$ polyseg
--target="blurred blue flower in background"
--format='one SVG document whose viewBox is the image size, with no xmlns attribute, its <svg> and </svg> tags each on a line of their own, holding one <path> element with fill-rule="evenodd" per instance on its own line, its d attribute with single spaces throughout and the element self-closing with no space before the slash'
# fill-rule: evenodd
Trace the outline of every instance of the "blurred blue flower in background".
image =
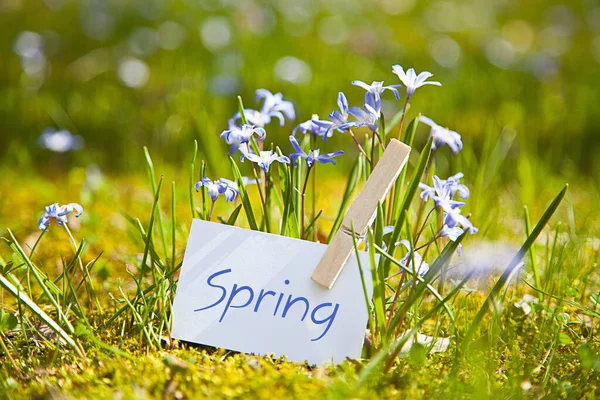
<svg viewBox="0 0 600 400">
<path fill-rule="evenodd" d="M 81 136 L 72 134 L 66 130 L 59 130 L 57 131 L 51 128 L 47 128 L 38 139 L 39 146 L 58 153 L 63 153 L 69 151 L 81 149 L 85 143 Z"/>
</svg>

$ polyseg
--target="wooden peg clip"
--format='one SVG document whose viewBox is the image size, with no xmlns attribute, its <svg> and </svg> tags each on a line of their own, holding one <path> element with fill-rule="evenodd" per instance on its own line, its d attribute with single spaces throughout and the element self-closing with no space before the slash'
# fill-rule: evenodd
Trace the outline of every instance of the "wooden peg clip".
<svg viewBox="0 0 600 400">
<path fill-rule="evenodd" d="M 393 184 L 407 161 L 411 148 L 398 140 L 392 139 L 386 148 L 381 158 L 370 175 L 363 188 L 349 208 L 339 229 L 332 240 L 312 274 L 311 279 L 318 284 L 328 289 L 332 288 L 346 262 L 354 250 L 352 234 L 352 226 L 356 235 L 360 238 L 364 237 L 377 212 L 378 203 L 384 200 Z"/>
</svg>

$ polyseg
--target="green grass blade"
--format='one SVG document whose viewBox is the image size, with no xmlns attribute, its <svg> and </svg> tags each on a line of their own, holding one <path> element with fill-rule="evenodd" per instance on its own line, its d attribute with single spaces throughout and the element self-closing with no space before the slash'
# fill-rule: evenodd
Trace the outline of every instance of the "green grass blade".
<svg viewBox="0 0 600 400">
<path fill-rule="evenodd" d="M 542 288 L 540 276 L 537 261 L 535 250 L 535 247 L 532 245 L 529 250 L 530 260 L 534 276 L 534 280 L 537 287 L 541 289 Z M 529 211 L 527 205 L 524 208 L 524 218 L 526 233 L 528 237 L 531 233 L 531 227 L 530 216 Z"/>
<path fill-rule="evenodd" d="M 425 314 L 420 319 L 410 331 L 405 333 L 399 338 L 389 343 L 386 347 L 381 349 L 369 362 L 362 370 L 359 374 L 356 383 L 356 388 L 359 388 L 364 385 L 373 374 L 379 370 L 384 362 L 390 358 L 390 356 L 395 357 L 409 338 L 416 334 L 422 325 L 435 314 L 458 293 L 471 277 L 469 274 L 440 302 L 435 305 Z"/>
<path fill-rule="evenodd" d="M 306 240 L 310 235 L 311 234 L 315 224 L 318 219 L 321 215 L 323 211 L 324 210 L 320 210 L 315 217 L 315 218 L 312 219 L 308 225 L 305 230 L 304 236 L 302 239 Z"/>
<path fill-rule="evenodd" d="M 390 331 L 394 331 L 401 321 L 402 316 L 416 303 L 416 301 L 422 297 L 423 293 L 427 288 L 427 285 L 431 284 L 438 274 L 449 262 L 462 240 L 466 237 L 467 233 L 465 232 L 453 242 L 452 241 L 447 244 L 442 252 L 431 265 L 429 270 L 423 277 L 423 281 L 424 285 L 417 285 L 415 286 L 411 296 L 407 298 L 402 307 L 395 315 L 390 323 Z"/>
<path fill-rule="evenodd" d="M 240 203 L 234 210 L 228 219 L 226 223 L 226 224 L 231 226 L 235 225 L 235 221 L 236 222 L 242 207 L 242 206 Z"/>
<path fill-rule="evenodd" d="M 171 224 L 172 233 L 171 242 L 172 247 L 171 258 L 171 264 L 170 262 L 171 267 L 175 267 L 176 247 L 176 230 L 177 225 L 176 220 L 176 200 L 175 181 L 172 181 L 171 200 L 172 200 L 171 205 L 171 219 L 172 217 Z"/>
<path fill-rule="evenodd" d="M 194 147 L 193 156 L 190 165 L 190 169 L 189 186 L 188 190 L 189 198 L 190 208 L 192 219 L 196 217 L 195 194 L 195 163 L 197 155 L 198 148 L 198 144 L 197 140 L 194 140 Z"/>
<path fill-rule="evenodd" d="M 0 285 L 18 299 L 22 303 L 26 305 L 32 312 L 46 324 L 62 339 L 71 347 L 75 350 L 80 357 L 84 357 L 84 354 L 83 350 L 77 342 L 66 332 L 47 314 L 33 301 L 24 293 L 21 292 L 7 280 L 4 276 L 0 275 Z"/>
<path fill-rule="evenodd" d="M 344 193 L 341 202 L 339 210 L 327 240 L 327 244 L 329 244 L 340 227 L 353 194 L 360 180 L 362 173 L 362 164 L 359 159 L 355 163 L 350 172 Z"/>
<path fill-rule="evenodd" d="M 142 278 L 145 273 L 146 265 L 150 249 L 154 250 L 154 247 L 152 243 L 152 235 L 155 217 L 157 212 L 160 213 L 158 209 L 158 205 L 161 187 L 162 187 L 163 178 L 162 175 L 156 190 L 149 223 L 146 235 L 145 245 L 144 252 L 140 268 L 140 277 Z"/>
<path fill-rule="evenodd" d="M 510 276 L 513 271 L 519 264 L 527 252 L 531 247 L 562 201 L 568 189 L 568 183 L 555 198 L 537 223 L 533 230 L 512 260 L 508 266 L 503 272 L 486 299 L 484 303 L 476 315 L 465 336 L 462 348 L 466 347 L 478 328 L 488 310 L 493 306 L 493 302 Z"/>
<path fill-rule="evenodd" d="M 387 336 L 385 313 L 385 304 L 386 300 L 385 293 L 385 282 L 381 274 L 381 270 L 377 268 L 377 263 L 375 255 L 374 236 L 373 232 L 370 228 L 367 233 L 368 240 L 370 245 L 368 250 L 373 284 L 373 301 L 375 313 L 375 320 L 378 331 L 380 342 L 384 345 L 386 344 Z M 352 229 L 353 236 L 357 235 L 356 234 L 353 226 Z"/>
<path fill-rule="evenodd" d="M 229 157 L 231 166 L 233 173 L 234 178 L 238 186 L 239 190 L 239 196 L 245 212 L 249 225 L 252 230 L 259 230 L 251 204 L 250 200 L 243 182 L 242 176 L 237 165 L 231 156 Z"/>
<path fill-rule="evenodd" d="M 158 187 L 156 184 L 156 179 L 155 172 L 152 159 L 151 158 L 147 147 L 144 145 L 144 152 L 148 170 L 148 174 L 149 178 L 154 195 L 157 196 L 157 190 L 160 190 L 160 184 Z M 167 246 L 166 235 L 163 222 L 160 208 L 160 204 L 157 204 L 157 213 L 156 215 L 163 253 L 164 256 L 166 257 L 168 253 L 167 250 Z"/>
</svg>

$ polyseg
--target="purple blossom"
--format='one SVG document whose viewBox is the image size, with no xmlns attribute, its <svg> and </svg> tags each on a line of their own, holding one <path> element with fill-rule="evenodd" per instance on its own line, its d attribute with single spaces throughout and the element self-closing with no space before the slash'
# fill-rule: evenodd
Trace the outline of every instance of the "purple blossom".
<svg viewBox="0 0 600 400">
<path fill-rule="evenodd" d="M 232 182 L 223 178 L 213 181 L 207 177 L 203 177 L 200 181 L 196 183 L 195 188 L 198 193 L 200 187 L 206 187 L 208 195 L 214 203 L 220 195 L 224 195 L 227 202 L 231 202 L 234 201 L 238 194 L 238 190 L 237 185 L 230 185 Z"/>
<path fill-rule="evenodd" d="M 346 133 L 350 128 L 348 120 L 349 115 L 348 112 L 349 108 L 347 99 L 343 92 L 338 92 L 338 98 L 337 103 L 340 111 L 335 110 L 330 113 L 328 117 L 329 121 L 321 121 L 317 119 L 313 119 L 313 123 L 326 130 L 326 135 L 323 135 L 324 141 L 333 134 L 333 130 L 337 130 L 342 133 Z"/>
<path fill-rule="evenodd" d="M 412 246 L 410 244 L 407 240 L 402 240 L 395 245 L 401 244 L 406 247 L 408 251 L 404 257 L 400 260 L 400 264 L 401 264 L 407 268 L 412 268 L 412 270 L 422 277 L 428 272 L 429 268 L 429 264 L 424 261 L 421 255 L 417 252 L 412 250 Z M 411 266 L 413 259 L 414 259 L 415 266 Z"/>
<path fill-rule="evenodd" d="M 433 137 L 433 142 L 432 149 L 436 150 L 435 149 L 444 145 L 448 145 L 455 154 L 461 151 L 463 147 L 462 139 L 460 134 L 447 128 L 443 127 L 439 125 L 429 118 L 424 116 L 420 116 L 418 121 L 425 123 L 431 127 L 430 133 L 430 137 Z"/>
<path fill-rule="evenodd" d="M 229 129 L 222 132 L 220 136 L 221 138 L 225 139 L 226 143 L 230 145 L 230 153 L 234 153 L 237 151 L 241 144 L 250 142 L 252 135 L 256 134 L 259 140 L 264 140 L 266 133 L 264 129 L 250 124 L 244 124 L 240 127 L 234 124 L 233 120 L 229 120 Z"/>
<path fill-rule="evenodd" d="M 67 215 L 75 211 L 76 213 L 76 217 L 79 217 L 83 212 L 82 206 L 77 203 L 70 203 L 66 205 L 61 206 L 57 203 L 55 203 L 45 207 L 45 212 L 40 218 L 38 222 L 38 226 L 41 231 L 46 231 L 50 224 L 51 220 L 55 220 L 58 226 L 62 226 L 63 224 L 67 224 Z"/>
<path fill-rule="evenodd" d="M 449 228 L 453 228 L 459 225 L 464 229 L 468 231 L 470 234 L 474 234 L 478 232 L 478 230 L 471 222 L 468 218 L 461 214 L 460 209 L 456 208 L 457 209 L 452 209 L 444 213 L 444 224 Z"/>
<path fill-rule="evenodd" d="M 459 230 L 453 229 L 459 225 L 472 234 L 477 233 L 478 229 L 474 227 L 470 220 L 462 214 L 460 210 L 466 203 L 452 199 L 457 193 L 463 200 L 469 197 L 469 189 L 464 185 L 460 183 L 460 179 L 465 175 L 458 173 L 445 180 L 433 175 L 433 188 L 421 182 L 419 186 L 422 190 L 420 196 L 425 202 L 430 198 L 435 202 L 435 206 L 443 210 L 444 214 L 444 227 L 442 231 L 443 235 L 449 237 L 454 241 L 458 236 L 454 237 Z"/>
<path fill-rule="evenodd" d="M 269 91 L 265 89 L 258 89 L 255 93 L 255 101 L 258 103 L 263 98 L 263 104 L 260 113 L 272 116 L 277 116 L 282 122 L 284 114 L 290 120 L 295 120 L 295 110 L 293 104 L 289 101 L 283 100 L 283 95 L 280 93 L 273 94 Z"/>
<path fill-rule="evenodd" d="M 309 133 L 314 136 L 322 137 L 325 142 L 328 137 L 331 137 L 333 134 L 333 130 L 329 128 L 333 125 L 328 121 L 320 121 L 318 114 L 313 114 L 312 118 L 296 126 L 292 132 L 292 135 L 294 135 L 299 131 L 304 134 Z"/>
<path fill-rule="evenodd" d="M 356 118 L 356 121 L 350 122 L 341 126 L 341 128 L 346 129 L 354 126 L 358 127 L 362 126 L 366 126 L 373 132 L 377 132 L 379 128 L 379 119 L 381 116 L 381 107 L 380 98 L 376 97 L 370 93 L 365 94 L 365 104 L 363 109 L 356 107 L 351 107 L 347 112 Z"/>
<path fill-rule="evenodd" d="M 457 226 L 450 228 L 447 226 L 445 224 L 440 232 L 440 237 L 448 237 L 451 241 L 455 242 L 458 238 L 460 236 L 464 233 L 464 230 Z M 457 249 L 457 254 L 462 257 L 462 244 L 459 243 Z"/>
<path fill-rule="evenodd" d="M 422 189 L 421 198 L 426 202 L 430 197 L 434 200 L 436 207 L 446 211 L 461 207 L 466 203 L 453 200 L 452 198 L 454 194 L 452 191 L 453 187 L 445 181 L 434 175 L 433 178 L 433 188 L 423 183 L 419 183 L 419 187 Z"/>
<path fill-rule="evenodd" d="M 314 165 L 315 161 L 321 163 L 328 163 L 337 164 L 331 159 L 344 154 L 344 151 L 338 151 L 321 155 L 319 149 L 311 150 L 307 153 L 301 148 L 298 142 L 292 134 L 289 139 L 296 152 L 289 155 L 292 162 L 296 165 L 298 158 L 302 158 L 306 160 L 307 167 L 310 168 Z"/>
<path fill-rule="evenodd" d="M 248 123 L 262 128 L 271 122 L 272 117 L 279 119 L 280 125 L 284 126 L 286 116 L 290 120 L 295 120 L 295 110 L 293 104 L 289 101 L 283 100 L 283 95 L 280 93 L 273 94 L 269 91 L 265 89 L 258 89 L 255 93 L 255 101 L 259 103 L 262 98 L 263 102 L 260 111 L 252 109 L 244 109 L 244 115 Z M 239 111 L 233 116 L 233 120 L 236 121 L 242 117 Z"/>
<path fill-rule="evenodd" d="M 290 159 L 286 156 L 280 156 L 276 153 L 271 150 L 267 151 L 260 151 L 259 155 L 253 153 L 241 147 L 242 155 L 241 160 L 247 159 L 259 165 L 260 168 L 266 173 L 268 173 L 270 165 L 275 161 L 288 164 L 290 163 Z"/>
</svg>

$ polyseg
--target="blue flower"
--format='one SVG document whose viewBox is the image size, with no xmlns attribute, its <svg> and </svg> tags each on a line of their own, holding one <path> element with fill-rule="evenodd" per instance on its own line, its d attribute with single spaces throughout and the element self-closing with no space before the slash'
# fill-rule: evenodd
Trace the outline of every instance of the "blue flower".
<svg viewBox="0 0 600 400">
<path fill-rule="evenodd" d="M 255 101 L 258 102 L 263 98 L 263 104 L 260 111 L 252 109 L 244 109 L 244 114 L 248 123 L 255 125 L 261 128 L 270 123 L 272 117 L 278 118 L 282 127 L 285 122 L 285 117 L 291 120 L 295 120 L 295 112 L 293 104 L 289 101 L 283 100 L 283 95 L 280 93 L 273 94 L 269 91 L 265 89 L 259 89 L 254 93 L 256 94 Z M 238 111 L 233 117 L 234 121 L 240 119 L 241 115 Z"/>
<path fill-rule="evenodd" d="M 469 197 L 470 191 L 466 185 L 460 183 L 460 179 L 464 177 L 464 174 L 460 172 L 450 177 L 446 180 L 446 184 L 449 188 L 451 198 L 457 193 L 459 194 L 459 197 L 465 200 Z"/>
<path fill-rule="evenodd" d="M 82 137 L 78 135 L 73 135 L 67 130 L 56 130 L 49 128 L 44 131 L 38 140 L 39 145 L 42 147 L 57 153 L 63 153 L 69 151 L 81 149 L 84 145 L 84 141 Z"/>
<path fill-rule="evenodd" d="M 397 100 L 399 100 L 400 96 L 397 88 L 401 88 L 403 85 L 398 84 L 383 86 L 383 81 L 374 81 L 371 85 L 359 80 L 355 80 L 351 82 L 353 85 L 358 86 L 364 89 L 369 93 L 372 93 L 375 97 L 379 97 L 385 90 L 389 90 L 393 92 Z"/>
<path fill-rule="evenodd" d="M 229 120 L 229 129 L 222 132 L 220 137 L 225 139 L 226 143 L 230 145 L 230 151 L 232 154 L 235 153 L 241 144 L 250 142 L 252 135 L 256 134 L 260 140 L 264 140 L 266 133 L 264 129 L 253 125 L 248 124 L 244 124 L 240 127 L 234 124 L 233 120 Z"/>
<path fill-rule="evenodd" d="M 406 240 L 402 240 L 396 244 L 396 246 L 400 244 L 404 245 L 408 251 L 404 257 L 400 260 L 400 264 L 415 271 L 418 275 L 422 277 L 428 272 L 429 268 L 429 264 L 424 261 L 422 257 L 419 253 L 415 251 L 411 251 L 411 247 L 410 243 Z M 415 266 L 411 266 L 413 258 L 414 260 Z"/>
<path fill-rule="evenodd" d="M 438 176 L 433 175 L 433 188 L 421 182 L 418 186 L 422 189 L 421 198 L 426 202 L 430 197 L 435 203 L 436 207 L 442 209 L 444 213 L 444 221 L 445 227 L 452 229 L 459 225 L 472 234 L 477 233 L 478 229 L 474 227 L 468 218 L 462 215 L 460 209 L 466 204 L 452 199 L 457 193 L 463 200 L 469 197 L 469 189 L 464 185 L 460 183 L 460 179 L 464 176 L 461 172 L 445 180 L 441 180 Z M 444 235 L 452 239 L 457 230 L 451 231 L 443 231 Z"/>
<path fill-rule="evenodd" d="M 446 211 L 464 206 L 466 203 L 453 200 L 452 199 L 457 190 L 455 180 L 449 183 L 445 180 L 441 180 L 438 176 L 433 175 L 433 188 L 423 183 L 419 183 L 419 187 L 422 189 L 421 198 L 426 202 L 430 197 L 434 200 L 436 207 L 441 208 Z"/>
<path fill-rule="evenodd" d="M 381 115 L 381 107 L 380 98 L 370 93 L 365 94 L 365 104 L 363 109 L 356 107 L 351 107 L 348 111 L 348 113 L 354 116 L 357 121 L 353 121 L 342 125 L 341 128 L 344 129 L 355 126 L 357 127 L 366 126 L 373 132 L 377 132 L 379 128 L 378 122 Z"/>
<path fill-rule="evenodd" d="M 443 127 L 439 125 L 429 118 L 424 116 L 419 116 L 419 121 L 425 123 L 431 127 L 430 133 L 430 137 L 433 137 L 433 142 L 432 149 L 436 150 L 435 149 L 444 145 L 448 145 L 455 154 L 461 151 L 463 146 L 462 140 L 460 134 L 447 128 Z"/>
<path fill-rule="evenodd" d="M 264 114 L 278 117 L 282 121 L 281 125 L 283 125 L 284 115 L 291 120 L 295 120 L 295 110 L 292 102 L 283 100 L 283 95 L 280 93 L 273 94 L 269 91 L 265 89 L 258 89 L 255 93 L 255 101 L 259 102 L 260 98 L 264 100 L 263 105 L 261 109 L 261 113 Z"/>
<path fill-rule="evenodd" d="M 260 168 L 266 173 L 268 173 L 270 165 L 275 161 L 282 163 L 290 164 L 290 159 L 286 156 L 280 156 L 271 150 L 267 151 L 260 151 L 260 154 L 258 155 L 248 151 L 241 147 L 242 155 L 241 160 L 247 159 L 259 165 Z"/>
<path fill-rule="evenodd" d="M 440 237 L 448 237 L 451 241 L 455 242 L 458 238 L 460 236 L 464 233 L 464 230 L 457 226 L 452 227 L 454 228 L 450 228 L 447 226 L 445 224 L 440 232 Z M 459 243 L 459 244 L 457 248 L 457 252 L 459 256 L 462 256 L 462 244 Z"/>
<path fill-rule="evenodd" d="M 237 183 L 231 180 L 225 178 L 221 178 L 217 181 L 227 184 L 228 186 L 239 194 L 239 187 Z M 257 184 L 260 180 L 254 179 L 256 178 L 251 178 L 244 176 L 242 176 L 242 181 L 244 186 L 252 185 L 253 184 Z"/>
<path fill-rule="evenodd" d="M 344 154 L 344 151 L 338 151 L 321 155 L 319 149 L 311 150 L 307 153 L 301 148 L 298 142 L 292 134 L 289 139 L 296 152 L 289 155 L 294 165 L 297 165 L 297 158 L 304 158 L 306 161 L 307 167 L 310 168 L 314 165 L 315 161 L 321 163 L 328 163 L 337 164 L 331 159 Z"/>
<path fill-rule="evenodd" d="M 320 136 L 323 136 L 324 141 L 333 134 L 333 130 L 336 129 L 340 132 L 343 133 L 347 132 L 350 128 L 348 120 L 349 115 L 348 112 L 349 111 L 348 102 L 343 92 L 339 92 L 337 103 L 340 111 L 335 110 L 330 113 L 328 117 L 329 121 L 321 121 L 317 119 L 312 119 L 314 124 L 326 130 L 326 134 Z"/>
<path fill-rule="evenodd" d="M 475 227 L 473 225 L 469 219 L 461 214 L 459 208 L 455 208 L 457 209 L 452 209 L 444 213 L 444 224 L 449 228 L 453 228 L 460 225 L 465 229 L 471 234 L 474 234 L 478 232 L 478 229 Z"/>
<path fill-rule="evenodd" d="M 223 178 L 213 181 L 207 177 L 203 177 L 200 181 L 196 183 L 195 188 L 198 193 L 200 187 L 206 187 L 208 195 L 214 203 L 220 195 L 224 195 L 226 200 L 226 201 L 230 202 L 234 201 L 238 194 L 238 190 L 237 185 L 231 185 L 232 182 Z"/>
<path fill-rule="evenodd" d="M 292 132 L 292 135 L 294 135 L 299 131 L 304 134 L 309 133 L 314 136 L 323 137 L 324 142 L 329 136 L 330 138 L 333 134 L 333 130 L 330 129 L 332 124 L 328 121 L 319 121 L 319 117 L 317 114 L 313 114 L 311 119 L 308 120 L 297 125 Z"/>
<path fill-rule="evenodd" d="M 429 85 L 442 86 L 440 82 L 434 81 L 428 81 L 426 80 L 434 75 L 427 71 L 421 72 L 418 76 L 413 68 L 409 69 L 405 72 L 402 66 L 396 64 L 392 68 L 392 70 L 399 78 L 406 87 L 406 93 L 407 99 L 411 97 L 418 88 L 425 85 Z"/>
<path fill-rule="evenodd" d="M 45 212 L 40 218 L 38 222 L 38 226 L 40 230 L 45 231 L 50 224 L 51 220 L 55 220 L 57 222 L 58 226 L 62 226 L 63 224 L 67 224 L 67 215 L 75 211 L 76 213 L 76 217 L 79 217 L 83 212 L 82 206 L 77 203 L 70 203 L 66 205 L 61 206 L 57 203 L 53 204 L 45 207 Z"/>
</svg>

